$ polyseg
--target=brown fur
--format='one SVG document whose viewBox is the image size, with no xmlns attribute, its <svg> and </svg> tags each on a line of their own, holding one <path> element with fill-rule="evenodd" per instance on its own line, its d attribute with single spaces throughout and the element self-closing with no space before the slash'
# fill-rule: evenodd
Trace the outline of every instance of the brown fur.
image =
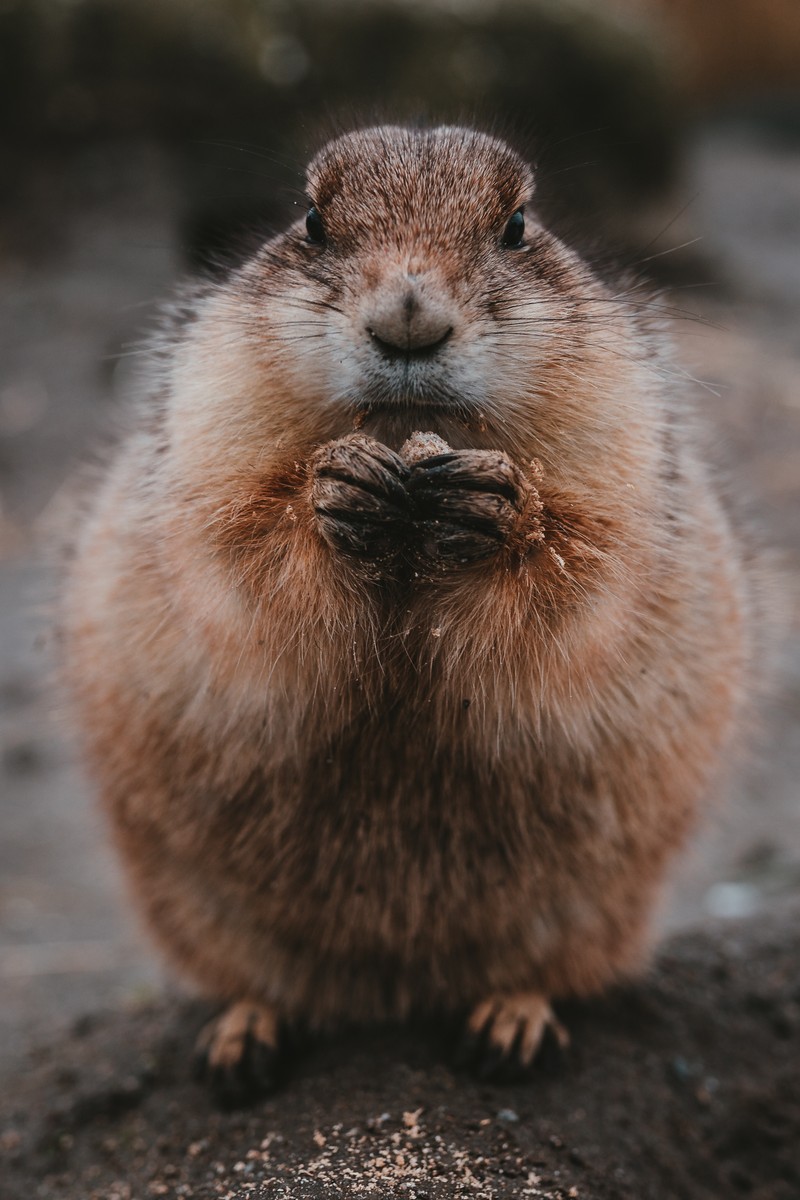
<svg viewBox="0 0 800 1200">
<path fill-rule="evenodd" d="M 348 135 L 327 146 L 309 169 L 309 196 L 325 221 L 326 245 L 308 243 L 300 221 L 227 281 L 209 289 L 160 365 L 149 408 L 108 471 L 83 529 L 65 593 L 66 661 L 90 759 L 141 907 L 169 957 L 213 997 L 270 1004 L 283 1016 L 319 1023 L 479 1004 L 491 995 L 592 993 L 638 964 L 657 887 L 728 748 L 746 681 L 748 598 L 740 557 L 703 465 L 694 456 L 692 430 L 663 334 L 647 314 L 641 291 L 613 293 L 534 219 L 530 171 L 504 145 L 471 131 L 381 129 Z M 369 337 L 373 311 L 401 320 L 399 305 L 450 321 L 453 334 L 399 393 Z M 425 460 L 405 468 L 396 454 L 413 430 L 432 430 L 458 454 L 438 472 Z M 501 246 L 506 221 L 526 202 L 526 247 Z"/>
</svg>

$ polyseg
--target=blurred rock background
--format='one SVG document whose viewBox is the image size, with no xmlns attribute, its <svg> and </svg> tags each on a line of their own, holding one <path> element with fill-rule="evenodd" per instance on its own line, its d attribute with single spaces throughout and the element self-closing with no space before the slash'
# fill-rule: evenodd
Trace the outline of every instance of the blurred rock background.
<svg viewBox="0 0 800 1200">
<path fill-rule="evenodd" d="M 41 552 L 42 532 L 59 519 L 69 475 L 109 432 L 128 388 L 138 340 L 151 326 L 156 303 L 186 270 L 221 270 L 302 203 L 302 164 L 330 131 L 364 119 L 467 120 L 508 134 L 539 164 L 541 205 L 552 224 L 592 252 L 605 246 L 663 286 L 684 363 L 709 426 L 709 451 L 727 467 L 740 510 L 781 562 L 780 598 L 790 626 L 779 650 L 777 695 L 764 706 L 757 755 L 735 778 L 681 867 L 661 921 L 667 927 L 759 911 L 800 886 L 800 651 L 796 634 L 800 565 L 800 5 L 783 0 L 435 0 L 0 0 L 0 654 L 0 1063 L 16 1060 L 26 1042 L 79 1013 L 111 1003 L 131 1003 L 161 984 L 160 970 L 125 909 L 120 881 L 86 782 L 74 757 L 50 674 L 53 655 L 45 602 L 52 586 Z"/>
</svg>

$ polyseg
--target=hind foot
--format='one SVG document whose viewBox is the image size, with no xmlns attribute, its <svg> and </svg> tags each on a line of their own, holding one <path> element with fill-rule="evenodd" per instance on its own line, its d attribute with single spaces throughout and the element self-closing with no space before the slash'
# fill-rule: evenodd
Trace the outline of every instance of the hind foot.
<svg viewBox="0 0 800 1200">
<path fill-rule="evenodd" d="M 195 1077 L 209 1083 L 215 1102 L 221 1107 L 228 1109 L 246 1106 L 274 1090 L 280 1084 L 282 1061 L 282 1042 L 279 1018 L 272 1006 L 247 1002 L 235 1002 L 202 1029 L 196 1044 Z"/>
<path fill-rule="evenodd" d="M 480 1003 L 470 1014 L 457 1055 L 457 1065 L 468 1068 L 482 1080 L 509 1082 L 527 1077 L 535 1062 L 559 1057 L 569 1044 L 569 1035 L 554 1015 L 547 999 L 539 993 L 517 993 L 508 995 L 495 995 Z"/>
</svg>

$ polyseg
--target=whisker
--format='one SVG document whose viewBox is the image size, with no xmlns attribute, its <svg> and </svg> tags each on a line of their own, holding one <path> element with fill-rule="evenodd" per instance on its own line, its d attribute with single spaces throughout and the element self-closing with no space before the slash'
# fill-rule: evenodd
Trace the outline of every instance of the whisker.
<svg viewBox="0 0 800 1200">
<path fill-rule="evenodd" d="M 671 254 L 704 240 L 701 234 L 678 245 L 656 253 L 644 258 L 637 260 L 635 265 L 641 265 L 645 263 L 653 261 L 658 258 Z"/>
</svg>

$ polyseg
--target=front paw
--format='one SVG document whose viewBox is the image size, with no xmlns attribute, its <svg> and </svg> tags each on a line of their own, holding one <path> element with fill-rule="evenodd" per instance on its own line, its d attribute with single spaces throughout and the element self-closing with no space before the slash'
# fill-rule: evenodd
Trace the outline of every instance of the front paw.
<svg viewBox="0 0 800 1200">
<path fill-rule="evenodd" d="M 464 450 L 444 453 L 423 459 L 412 465 L 408 488 L 413 503 L 415 526 L 418 532 L 418 549 L 423 556 L 447 565 L 477 561 L 495 554 L 506 545 L 520 526 L 521 518 L 531 492 L 531 487 L 517 466 L 503 452 L 491 450 Z"/>
<path fill-rule="evenodd" d="M 312 459 L 312 503 L 319 531 L 326 542 L 337 551 L 364 559 L 378 559 L 390 556 L 398 549 L 408 520 L 408 499 L 405 486 L 410 470 L 396 453 L 370 437 L 360 434 L 353 434 L 321 446 Z"/>
</svg>

